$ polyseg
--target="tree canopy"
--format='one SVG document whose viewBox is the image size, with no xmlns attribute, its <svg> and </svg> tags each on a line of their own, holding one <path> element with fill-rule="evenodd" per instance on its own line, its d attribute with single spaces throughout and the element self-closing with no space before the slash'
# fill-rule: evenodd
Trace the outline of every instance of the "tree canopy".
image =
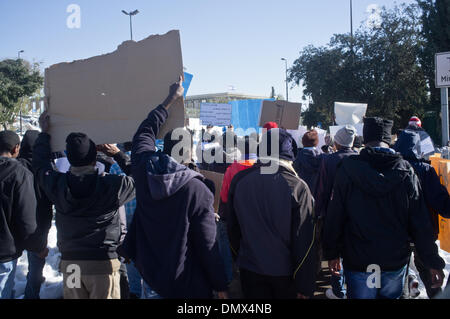
<svg viewBox="0 0 450 319">
<path fill-rule="evenodd" d="M 314 126 L 320 122 L 325 128 L 334 124 L 334 101 L 368 103 L 368 116 L 379 116 L 394 120 L 396 129 L 404 128 L 412 115 L 423 116 L 430 106 L 429 83 L 420 58 L 428 39 L 424 36 L 422 12 L 417 4 L 407 5 L 403 4 L 390 9 L 383 7 L 380 12 L 380 24 L 374 25 L 363 23 L 356 32 L 353 38 L 348 34 L 337 34 L 333 36 L 328 45 L 319 47 L 311 46 L 304 48 L 290 70 L 289 80 L 296 85 L 304 85 L 304 99 L 311 98 L 310 108 L 303 114 L 305 125 Z"/>
<path fill-rule="evenodd" d="M 28 62 L 21 59 L 14 60 L 12 59 L 7 59 L 0 62 L 0 124 L 5 128 L 10 124 L 14 122 L 21 106 L 21 99 L 29 97 L 40 91 L 43 85 L 43 78 L 40 73 L 38 64 L 31 64 Z"/>
</svg>

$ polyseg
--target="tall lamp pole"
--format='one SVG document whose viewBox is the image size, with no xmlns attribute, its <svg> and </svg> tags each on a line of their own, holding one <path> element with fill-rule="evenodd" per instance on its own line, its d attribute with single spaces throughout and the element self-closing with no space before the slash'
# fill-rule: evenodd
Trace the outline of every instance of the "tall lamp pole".
<svg viewBox="0 0 450 319">
<path fill-rule="evenodd" d="M 286 83 L 286 101 L 289 101 L 288 92 L 288 74 L 287 59 L 283 58 L 280 59 L 283 61 L 285 61 L 285 71 L 286 81 L 285 79 Z"/>
<path fill-rule="evenodd" d="M 132 23 L 132 16 L 136 15 L 140 12 L 137 10 L 131 12 L 127 12 L 124 10 L 121 11 L 124 13 L 124 14 L 129 16 L 130 18 L 130 28 L 131 40 L 133 40 Z"/>
<path fill-rule="evenodd" d="M 23 97 L 21 100 L 21 104 L 19 110 L 20 126 L 20 134 L 21 136 L 23 131 L 22 126 L 22 112 L 21 112 Z M 20 60 L 20 54 L 24 52 L 24 50 L 20 50 L 19 52 L 18 50 L 18 60 Z"/>
</svg>

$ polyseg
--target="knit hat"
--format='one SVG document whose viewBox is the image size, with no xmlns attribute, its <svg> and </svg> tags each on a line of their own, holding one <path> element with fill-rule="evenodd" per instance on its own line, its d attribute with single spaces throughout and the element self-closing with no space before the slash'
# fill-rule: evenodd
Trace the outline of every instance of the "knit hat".
<svg viewBox="0 0 450 319">
<path fill-rule="evenodd" d="M 20 144 L 20 139 L 18 135 L 15 132 L 6 130 L 7 131 L 1 131 L 0 134 L 0 153 L 9 152 L 17 145 Z"/>
<path fill-rule="evenodd" d="M 414 116 L 409 120 L 409 125 L 411 126 L 415 126 L 422 127 L 422 125 L 421 121 L 418 117 Z"/>
<path fill-rule="evenodd" d="M 95 162 L 96 161 L 97 152 L 95 143 L 89 139 L 87 135 L 83 133 L 70 133 L 66 139 L 66 145 L 67 157 L 71 165 L 75 167 L 86 166 Z"/>
<path fill-rule="evenodd" d="M 283 129 L 275 128 L 263 134 L 261 142 L 258 147 L 258 156 L 260 157 L 264 156 L 275 157 L 289 161 L 295 161 L 297 154 L 297 145 L 295 141 L 291 135 L 287 131 Z M 279 154 L 272 153 L 272 134 L 278 134 Z M 261 149 L 264 149 L 265 147 L 267 154 L 261 154 Z"/>
<path fill-rule="evenodd" d="M 268 131 L 272 130 L 270 129 L 278 128 L 278 124 L 274 122 L 268 122 L 262 127 L 264 128 Z"/>
<path fill-rule="evenodd" d="M 391 144 L 392 137 L 392 133 L 393 121 L 377 117 L 370 118 L 364 118 L 364 128 L 363 130 L 364 144 L 367 144 L 371 142 L 383 142 L 387 144 Z"/>
<path fill-rule="evenodd" d="M 317 131 L 313 130 L 306 132 L 303 137 L 302 140 L 303 147 L 317 147 L 319 142 L 319 139 Z"/>
<path fill-rule="evenodd" d="M 352 147 L 355 139 L 356 133 L 356 129 L 351 125 L 346 125 L 346 126 L 338 130 L 334 138 L 335 143 L 336 143 L 341 146 L 346 147 Z"/>
</svg>

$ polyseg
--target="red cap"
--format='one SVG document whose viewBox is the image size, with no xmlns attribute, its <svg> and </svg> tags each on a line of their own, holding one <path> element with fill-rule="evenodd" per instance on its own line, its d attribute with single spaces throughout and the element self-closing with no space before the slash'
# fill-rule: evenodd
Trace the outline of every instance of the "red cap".
<svg viewBox="0 0 450 319">
<path fill-rule="evenodd" d="M 409 120 L 409 125 L 417 125 L 418 127 L 422 127 L 422 125 L 421 121 L 418 117 L 414 116 Z"/>
<path fill-rule="evenodd" d="M 270 131 L 272 129 L 278 128 L 278 124 L 274 122 L 270 122 L 266 123 L 263 127 L 264 128 L 268 131 Z"/>
</svg>

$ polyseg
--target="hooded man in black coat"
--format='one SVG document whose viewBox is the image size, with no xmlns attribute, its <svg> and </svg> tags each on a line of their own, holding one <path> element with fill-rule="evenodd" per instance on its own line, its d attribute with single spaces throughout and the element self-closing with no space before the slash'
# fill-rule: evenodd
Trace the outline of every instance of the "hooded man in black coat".
<svg viewBox="0 0 450 319">
<path fill-rule="evenodd" d="M 227 225 L 231 249 L 237 259 L 244 296 L 250 299 L 290 299 L 295 298 L 304 299 L 312 297 L 315 289 L 316 267 L 317 261 L 315 243 L 315 235 L 314 200 L 306 183 L 299 178 L 292 164 L 298 147 L 291 135 L 283 129 L 272 129 L 264 134 L 258 150 L 259 160 L 255 165 L 236 174 L 231 183 L 228 195 L 227 210 Z"/>
<path fill-rule="evenodd" d="M 409 162 L 414 169 L 420 181 L 422 188 L 426 205 L 427 206 L 430 218 L 434 227 L 435 240 L 437 240 L 439 229 L 439 214 L 446 218 L 450 217 L 450 197 L 446 188 L 440 183 L 440 179 L 435 170 L 420 154 L 421 137 L 419 133 L 411 130 L 404 130 L 399 135 L 396 143 L 394 149 L 401 154 L 403 158 Z M 441 288 L 432 288 L 430 271 L 424 265 L 421 258 L 416 249 L 414 249 L 414 261 L 417 269 L 424 284 L 429 298 L 433 298 L 439 294 L 442 290 Z"/>
<path fill-rule="evenodd" d="M 331 201 L 328 207 L 324 228 L 324 258 L 328 261 L 332 274 L 339 275 L 341 256 L 343 260 L 343 265 L 347 286 L 347 294 L 349 299 L 369 299 L 382 298 L 397 299 L 402 295 L 406 271 L 410 256 L 410 240 L 414 243 L 425 265 L 430 271 L 434 288 L 441 287 L 444 276 L 443 270 L 445 263 L 438 253 L 438 248 L 434 241 L 433 230 L 418 177 L 409 163 L 389 147 L 393 122 L 379 118 L 365 118 L 363 135 L 366 148 L 362 150 L 360 155 L 345 158 L 337 173 Z"/>
<path fill-rule="evenodd" d="M 37 230 L 34 237 L 38 244 L 46 250 L 39 254 L 31 251 L 27 251 L 28 263 L 27 283 L 25 289 L 24 299 L 39 299 L 40 288 L 45 279 L 42 274 L 45 263 L 45 257 L 48 251 L 45 247 L 47 246 L 47 239 L 53 216 L 53 211 L 52 204 L 45 194 L 44 190 L 39 185 L 36 178 L 34 180 L 34 186 L 37 204 L 36 211 Z M 32 150 L 40 132 L 36 130 L 27 130 L 22 140 L 19 155 L 17 159 L 28 169 L 32 172 Z"/>
<path fill-rule="evenodd" d="M 18 135 L 11 131 L 2 131 L 0 134 L 0 299 L 9 299 L 14 298 L 14 281 L 18 258 L 22 255 L 24 249 L 39 253 L 45 250 L 45 246 L 36 241 L 34 237 L 37 228 L 36 221 L 36 198 L 35 194 L 33 174 L 16 159 L 19 153 L 20 145 L 20 139 Z"/>
<path fill-rule="evenodd" d="M 137 205 L 134 216 L 120 252 L 125 257 L 134 261 L 145 282 L 162 298 L 181 298 L 186 299 L 213 298 L 213 290 L 218 292 L 220 298 L 226 298 L 227 282 L 224 267 L 216 240 L 216 225 L 213 204 L 215 198 L 204 182 L 204 176 L 179 163 L 169 155 L 178 156 L 175 152 L 175 145 L 165 138 L 164 152 L 156 151 L 156 139 L 169 114 L 170 106 L 183 96 L 182 78 L 171 87 L 167 99 L 150 113 L 140 126 L 133 139 L 132 156 L 132 174 L 136 182 L 136 197 Z M 190 149 L 190 135 L 184 142 Z"/>
<path fill-rule="evenodd" d="M 61 255 L 60 269 L 63 274 L 65 299 L 120 299 L 120 262 L 118 258 L 117 249 L 121 242 L 124 230 L 119 210 L 126 203 L 135 197 L 134 181 L 131 177 L 112 175 L 99 175 L 95 166 L 97 153 L 95 143 L 84 133 L 72 133 L 67 136 L 66 143 L 67 158 L 71 166 L 67 173 L 58 173 L 52 165 L 52 155 L 50 145 L 51 136 L 48 134 L 50 122 L 49 117 L 45 111 L 40 118 L 40 123 L 42 131 L 35 143 L 33 150 L 33 167 L 40 186 L 56 208 L 56 214 L 57 242 Z"/>
</svg>

